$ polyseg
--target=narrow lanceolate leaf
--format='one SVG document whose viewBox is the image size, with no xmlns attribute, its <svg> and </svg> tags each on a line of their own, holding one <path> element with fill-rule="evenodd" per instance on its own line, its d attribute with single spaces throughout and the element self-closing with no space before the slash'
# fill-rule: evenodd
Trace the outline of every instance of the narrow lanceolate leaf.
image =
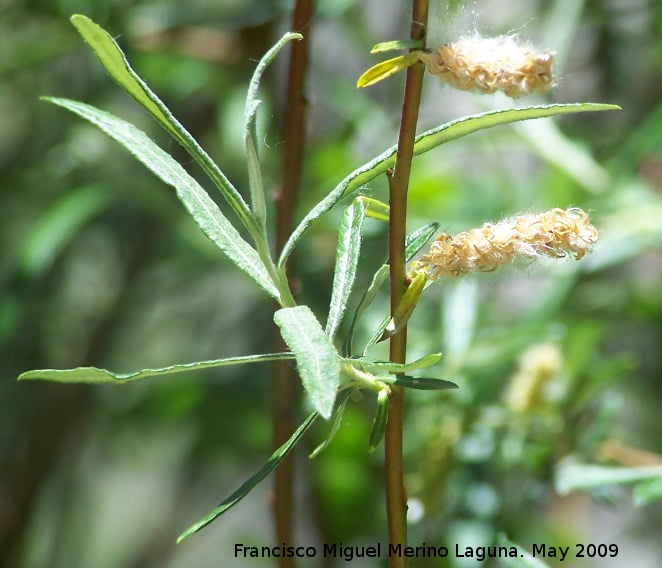
<svg viewBox="0 0 662 568">
<path fill-rule="evenodd" d="M 332 413 L 339 383 L 340 369 L 340 362 L 337 352 L 311 310 L 306 305 L 278 310 L 274 316 L 274 320 L 280 328 L 283 339 L 294 355 L 303 386 L 314 407 L 321 416 L 328 419 Z"/>
<path fill-rule="evenodd" d="M 355 200 L 350 206 L 346 208 L 340 223 L 336 255 L 336 259 L 330 309 L 326 327 L 326 333 L 332 340 L 335 335 L 344 315 L 349 297 L 354 284 L 361 246 L 361 231 L 365 215 L 365 204 L 360 200 Z"/>
<path fill-rule="evenodd" d="M 560 466 L 556 476 L 555 483 L 557 492 L 563 495 L 579 489 L 588 489 L 605 485 L 634 483 L 658 478 L 662 478 L 662 466 L 622 467 L 612 467 L 589 465 L 567 463 Z"/>
<path fill-rule="evenodd" d="M 387 78 L 396 73 L 409 67 L 419 61 L 418 52 L 413 52 L 381 62 L 367 70 L 357 81 L 357 88 L 364 88 L 375 84 Z"/>
<path fill-rule="evenodd" d="M 437 222 L 431 222 L 407 235 L 405 245 L 405 259 L 407 263 L 418 253 L 433 235 L 437 233 L 439 225 Z"/>
<path fill-rule="evenodd" d="M 360 196 L 356 198 L 363 203 L 365 207 L 365 216 L 371 218 L 378 220 L 388 222 L 390 214 L 390 208 L 387 204 L 375 199 L 364 196 Z"/>
<path fill-rule="evenodd" d="M 408 321 L 417 305 L 421 295 L 425 287 L 427 280 L 423 274 L 419 273 L 410 284 L 403 295 L 390 321 L 385 329 L 379 341 L 383 341 L 401 331 L 406 326 Z"/>
<path fill-rule="evenodd" d="M 405 373 L 428 368 L 433 366 L 439 363 L 443 356 L 440 352 L 427 355 L 409 363 L 403 364 L 376 360 L 369 358 L 360 358 L 346 360 L 351 364 L 365 368 L 368 372 L 377 373 Z"/>
<path fill-rule="evenodd" d="M 332 425 L 326 438 L 309 456 L 311 459 L 316 457 L 329 446 L 338 430 L 342 421 L 342 420 L 346 406 L 350 398 L 358 389 L 352 388 L 341 391 L 339 394 L 336 401 L 337 405 L 336 411 L 333 418 Z"/>
<path fill-rule="evenodd" d="M 176 365 L 155 369 L 145 369 L 137 372 L 125 374 L 114 373 L 106 370 L 93 367 L 82 367 L 73 369 L 61 370 L 50 369 L 29 371 L 22 374 L 17 378 L 20 380 L 46 380 L 69 383 L 79 383 L 102 384 L 107 383 L 122 384 L 141 380 L 152 377 L 161 377 L 177 373 L 207 369 L 239 364 L 265 362 L 277 360 L 294 359 L 292 353 L 273 353 L 204 361 Z"/>
<path fill-rule="evenodd" d="M 147 85 L 130 66 L 123 53 L 115 41 L 104 29 L 88 18 L 82 15 L 74 15 L 70 20 L 98 57 L 102 65 L 111 77 L 131 96 L 164 128 L 185 148 L 211 178 L 254 237 L 259 237 L 256 221 L 242 197 L 215 163 L 190 134 L 177 120 L 159 98 L 151 91 Z"/>
<path fill-rule="evenodd" d="M 371 283 L 363 295 L 355 312 L 348 332 L 343 344 L 343 357 L 350 357 L 353 352 L 352 342 L 356 326 L 360 318 L 364 312 L 374 300 L 379 290 L 383 284 L 389 277 L 389 264 L 384 264 L 375 274 Z"/>
<path fill-rule="evenodd" d="M 379 445 L 384 436 L 385 431 L 388 418 L 389 403 L 388 390 L 385 388 L 378 392 L 377 403 L 377 407 L 375 416 L 369 437 L 368 446 L 368 450 L 371 454 Z"/>
<path fill-rule="evenodd" d="M 285 45 L 290 41 L 296 39 L 302 39 L 303 35 L 296 33 L 286 33 L 275 46 L 270 49 L 257 66 L 249 86 L 246 104 L 245 119 L 245 142 L 247 153 L 249 180 L 252 210 L 261 227 L 266 235 L 266 208 L 263 185 L 258 153 L 257 122 L 257 110 L 261 102 L 257 97 L 258 90 L 261 79 L 267 67 Z"/>
<path fill-rule="evenodd" d="M 451 390 L 459 388 L 459 386 L 453 382 L 440 379 L 423 377 L 413 377 L 406 375 L 393 375 L 385 378 L 380 376 L 379 379 L 383 382 L 389 384 L 393 384 L 407 388 L 418 390 Z"/>
<path fill-rule="evenodd" d="M 424 47 L 424 43 L 420 40 L 413 40 L 398 40 L 376 44 L 370 51 L 371 54 L 395 50 L 416 49 L 421 49 Z"/>
<path fill-rule="evenodd" d="M 414 155 L 419 155 L 445 143 L 478 131 L 496 126 L 520 121 L 571 113 L 594 111 L 617 110 L 619 106 L 604 104 L 582 103 L 578 104 L 557 104 L 537 106 L 518 109 L 510 109 L 486 112 L 462 118 L 445 124 L 425 132 L 417 136 L 414 148 Z M 369 162 L 356 169 L 345 178 L 321 201 L 305 216 L 288 240 L 279 259 L 279 266 L 283 266 L 296 244 L 303 234 L 314 221 L 327 212 L 341 199 L 357 190 L 394 166 L 397 146 L 393 146 Z"/>
<path fill-rule="evenodd" d="M 251 248 L 222 213 L 218 206 L 205 191 L 183 168 L 180 164 L 158 146 L 141 131 L 132 125 L 112 115 L 85 104 L 64 99 L 48 98 L 46 100 L 69 110 L 91 122 L 127 149 L 149 169 L 167 184 L 175 188 L 178 197 L 203 231 L 225 254 L 234 263 L 256 281 L 261 288 L 275 298 L 279 299 L 279 293 L 255 250 Z"/>
<path fill-rule="evenodd" d="M 300 440 L 306 431 L 314 421 L 318 413 L 312 413 L 285 444 L 273 453 L 268 462 L 254 475 L 249 479 L 237 490 L 206 516 L 190 527 L 180 535 L 177 541 L 178 543 L 193 534 L 201 530 L 240 501 L 256 486 L 263 480 L 280 464 L 290 451 Z"/>
</svg>

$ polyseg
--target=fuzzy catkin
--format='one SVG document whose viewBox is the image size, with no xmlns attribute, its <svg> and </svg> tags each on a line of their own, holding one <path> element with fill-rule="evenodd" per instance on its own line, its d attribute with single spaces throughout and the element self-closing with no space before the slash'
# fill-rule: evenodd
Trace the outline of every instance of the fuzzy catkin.
<svg viewBox="0 0 662 568">
<path fill-rule="evenodd" d="M 505 220 L 498 223 L 487 223 L 479 228 L 453 236 L 443 233 L 439 234 L 427 253 L 419 260 L 412 263 L 409 273 L 410 278 L 421 272 L 429 279 L 437 279 L 443 276 L 458 276 L 478 271 L 489 272 L 496 270 L 499 266 L 509 263 L 519 257 L 533 259 L 543 255 L 558 258 L 570 255 L 579 260 L 589 251 L 598 238 L 598 234 L 585 212 L 577 208 L 565 210 L 557 208 L 537 215 L 524 215 Z"/>
<path fill-rule="evenodd" d="M 549 91 L 555 83 L 551 68 L 553 63 L 553 53 L 549 51 L 536 51 L 519 44 L 513 36 L 504 36 L 496 38 L 482 38 L 476 36 L 445 44 L 431 52 L 423 51 L 419 52 L 419 59 L 426 64 L 429 72 L 437 76 L 454 87 L 466 91 L 475 90 L 485 94 L 490 94 L 501 91 L 511 98 L 516 98 L 537 93 L 543 94 Z"/>
</svg>

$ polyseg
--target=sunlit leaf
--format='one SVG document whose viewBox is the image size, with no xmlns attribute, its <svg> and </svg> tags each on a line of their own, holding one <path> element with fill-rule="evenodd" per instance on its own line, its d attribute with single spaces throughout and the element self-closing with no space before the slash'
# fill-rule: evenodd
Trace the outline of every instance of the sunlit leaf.
<svg viewBox="0 0 662 568">
<path fill-rule="evenodd" d="M 408 321 L 416 307 L 427 282 L 426 276 L 419 272 L 408 286 L 384 331 L 379 341 L 383 341 L 400 332 L 406 326 Z"/>
<path fill-rule="evenodd" d="M 266 235 L 266 206 L 258 150 L 257 125 L 257 110 L 261 102 L 257 97 L 258 90 L 261 79 L 268 66 L 284 46 L 290 41 L 303 38 L 299 33 L 286 33 L 277 44 L 266 53 L 257 66 L 250 83 L 247 96 L 245 116 L 245 132 L 244 136 L 247 154 L 249 181 L 252 210 L 262 230 Z"/>
<path fill-rule="evenodd" d="M 275 298 L 279 299 L 279 294 L 256 251 L 250 247 L 222 213 L 218 206 L 205 191 L 184 169 L 181 165 L 152 141 L 146 134 L 130 124 L 112 115 L 85 104 L 64 99 L 46 98 L 46 100 L 69 110 L 94 124 L 127 149 L 150 170 L 167 184 L 175 188 L 178 197 L 203 231 L 223 252 L 230 260 L 246 273 L 264 290 Z"/>
<path fill-rule="evenodd" d="M 520 121 L 571 113 L 594 111 L 616 110 L 621 108 L 615 105 L 586 103 L 576 104 L 556 104 L 514 109 L 491 111 L 458 119 L 425 132 L 416 137 L 413 155 L 419 155 L 447 142 L 487 128 Z M 297 242 L 303 234 L 314 221 L 327 212 L 341 199 L 365 185 L 394 166 L 397 146 L 393 146 L 369 162 L 353 171 L 345 178 L 321 201 L 305 216 L 288 240 L 278 261 L 279 266 L 283 266 Z"/>
<path fill-rule="evenodd" d="M 332 413 L 339 383 L 340 369 L 340 360 L 335 349 L 311 310 L 306 305 L 278 310 L 274 316 L 274 320 L 280 328 L 283 339 L 296 358 L 297 366 L 304 388 L 313 406 L 321 416 L 328 419 Z"/>
<path fill-rule="evenodd" d="M 379 63 L 369 69 L 361 75 L 357 82 L 357 88 L 363 88 L 373 85 L 414 64 L 419 61 L 418 52 L 413 52 L 390 59 Z"/>
<path fill-rule="evenodd" d="M 359 257 L 362 237 L 361 231 L 365 215 L 365 204 L 360 200 L 355 200 L 350 206 L 346 208 L 340 223 L 336 255 L 332 293 L 329 314 L 326 327 L 326 334 L 332 339 L 335 335 L 344 315 L 349 297 L 354 284 Z"/>
<path fill-rule="evenodd" d="M 146 369 L 136 372 L 124 374 L 116 373 L 93 367 L 85 367 L 63 370 L 55 370 L 51 369 L 27 371 L 18 377 L 19 380 L 45 380 L 68 383 L 81 383 L 100 384 L 109 383 L 122 384 L 141 380 L 152 377 L 160 377 L 177 373 L 200 370 L 232 365 L 294 359 L 294 355 L 290 353 L 273 353 L 204 361 L 176 365 L 155 369 Z"/>
<path fill-rule="evenodd" d="M 177 120 L 163 103 L 130 66 L 124 54 L 111 36 L 97 24 L 85 16 L 78 14 L 71 17 L 71 21 L 76 28 L 98 57 L 102 65 L 111 77 L 131 96 L 164 128 L 185 148 L 211 178 L 254 237 L 259 238 L 259 227 L 243 198 L 215 163 L 190 134 Z"/>
<path fill-rule="evenodd" d="M 363 367 L 369 372 L 400 373 L 405 373 L 428 368 L 439 363 L 444 355 L 440 353 L 429 354 L 409 363 L 402 364 L 376 360 L 364 357 L 355 359 L 348 359 L 349 363 Z"/>
<path fill-rule="evenodd" d="M 555 481 L 556 491 L 563 495 L 567 494 L 575 490 L 588 489 L 606 485 L 625 484 L 654 479 L 662 477 L 662 466 L 622 467 L 616 467 L 576 464 L 571 463 L 562 463 L 558 468 Z"/>
<path fill-rule="evenodd" d="M 300 439 L 317 417 L 317 413 L 312 413 L 300 427 L 296 430 L 292 436 L 286 443 L 273 453 L 268 462 L 254 475 L 249 479 L 236 491 L 225 500 L 220 505 L 199 521 L 191 526 L 179 536 L 177 542 L 180 542 L 189 536 L 201 530 L 244 498 L 248 493 L 271 473 L 283 460 Z"/>
<path fill-rule="evenodd" d="M 423 41 L 410 39 L 408 40 L 398 40 L 380 43 L 375 45 L 370 52 L 372 54 L 395 50 L 418 49 L 422 49 L 424 45 Z"/>
</svg>

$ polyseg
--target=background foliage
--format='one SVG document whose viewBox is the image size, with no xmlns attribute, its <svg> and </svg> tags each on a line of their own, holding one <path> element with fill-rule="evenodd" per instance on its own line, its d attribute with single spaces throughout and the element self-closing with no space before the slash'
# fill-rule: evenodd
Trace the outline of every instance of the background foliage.
<svg viewBox="0 0 662 568">
<path fill-rule="evenodd" d="M 268 484 L 252 494 L 226 518 L 175 548 L 175 537 L 259 466 L 270 453 L 269 365 L 230 368 L 117 387 L 14 382 L 27 369 L 92 365 L 125 372 L 183 362 L 263 352 L 272 337 L 271 308 L 254 285 L 219 256 L 166 187 L 116 144 L 89 125 L 37 99 L 44 94 L 86 101 L 135 123 L 197 174 L 188 157 L 108 78 L 67 19 L 81 12 L 116 34 L 131 63 L 237 184 L 245 187 L 242 137 L 244 96 L 255 62 L 289 26 L 288 2 L 279 1 L 6 1 L 0 2 L 0 367 L 0 491 L 0 556 L 8 566 L 211 566 L 231 554 L 234 543 L 271 544 Z M 408 489 L 413 500 L 411 542 L 485 544 L 502 530 L 519 543 L 617 542 L 622 550 L 617 562 L 594 564 L 652 566 L 662 553 L 656 529 L 662 515 L 660 503 L 634 509 L 629 491 L 619 487 L 561 497 L 553 491 L 553 476 L 561 459 L 598 463 L 605 454 L 620 463 L 643 459 L 632 447 L 662 455 L 658 426 L 660 405 L 662 152 L 662 8 L 652 0 L 602 0 L 539 2 L 485 0 L 474 5 L 482 26 L 497 34 L 525 25 L 522 34 L 556 51 L 563 81 L 548 99 L 557 102 L 593 101 L 620 104 L 624 111 L 574 116 L 481 132 L 416 159 L 410 195 L 411 229 L 434 219 L 452 234 L 516 212 L 577 205 L 591 211 L 602 238 L 595 254 L 581 262 L 527 267 L 436 286 L 410 321 L 410 358 L 442 349 L 446 356 L 437 374 L 461 385 L 459 392 L 411 394 L 406 425 Z M 368 90 L 356 91 L 355 79 L 376 60 L 367 53 L 374 43 L 408 36 L 406 2 L 321 1 L 312 26 L 309 137 L 301 211 L 309 209 L 348 172 L 395 142 L 403 79 L 397 76 Z M 298 473 L 301 542 L 375 543 L 385 532 L 380 457 L 365 455 L 372 407 L 351 404 L 333 444 L 312 463 L 300 451 Z M 339 208 L 318 222 L 296 253 L 303 301 L 323 314 L 330 292 Z M 264 182 L 278 192 L 283 63 L 280 59 L 264 78 L 260 124 L 264 160 L 272 162 Z M 456 93 L 426 78 L 420 131 L 472 112 L 510 105 L 509 100 Z M 521 354 L 542 343 L 558 358 L 548 389 L 524 411 L 507 395 L 514 377 L 527 371 Z M 359 274 L 362 286 L 386 256 L 385 225 L 368 220 Z M 472 17 L 461 13 L 451 22 L 441 9 L 432 35 L 445 41 L 472 28 Z M 372 195 L 384 197 L 387 183 L 380 179 L 369 186 Z M 311 450 L 324 434 L 321 428 L 309 440 Z M 371 308 L 373 328 L 384 314 Z M 372 328 L 358 330 L 367 340 Z"/>
</svg>

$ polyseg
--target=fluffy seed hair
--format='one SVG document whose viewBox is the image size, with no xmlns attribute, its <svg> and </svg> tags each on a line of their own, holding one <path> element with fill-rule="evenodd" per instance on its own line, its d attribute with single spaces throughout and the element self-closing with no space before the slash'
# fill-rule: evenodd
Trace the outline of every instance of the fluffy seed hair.
<svg viewBox="0 0 662 568">
<path fill-rule="evenodd" d="M 566 211 L 558 208 L 541 214 L 519 216 L 496 223 L 486 223 L 482 227 L 461 233 L 454 237 L 444 233 L 439 234 L 427 253 L 420 260 L 413 262 L 409 272 L 410 278 L 421 272 L 429 279 L 437 279 L 443 276 L 458 276 L 478 271 L 489 272 L 520 257 L 533 259 L 543 255 L 558 258 L 570 255 L 579 260 L 589 251 L 598 238 L 598 234 L 585 212 L 577 208 L 571 208 Z"/>
<path fill-rule="evenodd" d="M 473 36 L 451 43 L 445 44 L 431 52 L 423 51 L 419 52 L 419 59 L 427 65 L 428 71 L 454 87 L 466 91 L 474 90 L 486 94 L 491 94 L 500 91 L 513 98 L 539 93 L 546 93 L 556 84 L 551 69 L 553 62 L 553 53 L 549 51 L 537 51 L 519 44 L 514 36 L 503 36 L 496 38 L 484 38 Z"/>
</svg>

